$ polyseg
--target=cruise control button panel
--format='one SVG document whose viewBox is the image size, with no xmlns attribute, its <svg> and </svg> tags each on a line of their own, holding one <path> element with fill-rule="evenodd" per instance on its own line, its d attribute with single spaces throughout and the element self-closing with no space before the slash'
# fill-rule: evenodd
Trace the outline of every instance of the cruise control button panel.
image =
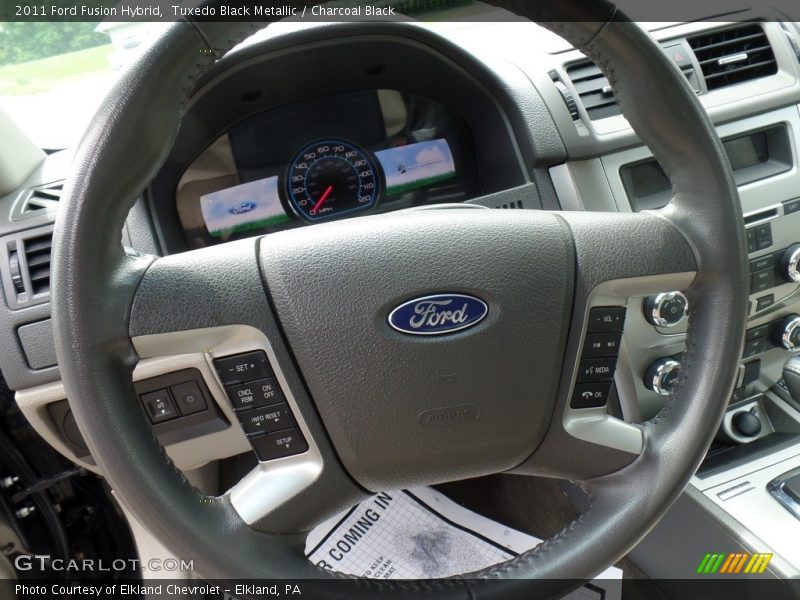
<svg viewBox="0 0 800 600">
<path fill-rule="evenodd" d="M 297 425 L 296 420 L 281 388 L 266 355 L 262 350 L 238 355 L 216 359 L 214 363 L 232 406 L 251 445 L 260 461 L 274 460 L 302 453 L 308 450 L 308 445 Z"/>
<path fill-rule="evenodd" d="M 576 383 L 570 401 L 570 407 L 574 409 L 597 408 L 605 406 L 611 391 L 626 317 L 626 307 L 609 306 L 607 307 L 595 307 L 590 310 L 586 336 L 583 345 L 583 349 L 578 368 Z"/>
<path fill-rule="evenodd" d="M 198 369 L 190 368 L 134 382 L 134 387 L 144 410 L 156 436 L 164 446 L 226 429 L 230 424 L 213 401 L 202 375 Z"/>
</svg>

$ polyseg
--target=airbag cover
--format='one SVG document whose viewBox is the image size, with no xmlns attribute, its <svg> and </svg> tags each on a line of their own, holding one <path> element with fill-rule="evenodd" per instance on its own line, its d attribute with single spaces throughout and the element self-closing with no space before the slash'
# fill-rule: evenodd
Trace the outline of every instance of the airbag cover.
<svg viewBox="0 0 800 600">
<path fill-rule="evenodd" d="M 551 419 L 571 312 L 574 271 L 573 243 L 565 225 L 552 214 L 530 211 L 448 209 L 403 212 L 308 227 L 268 236 L 261 240 L 260 254 L 265 281 L 288 341 L 339 456 L 352 476 L 368 490 L 383 490 L 482 475 L 512 468 L 528 457 L 540 443 Z M 418 297 L 461 294 L 482 301 L 489 311 L 469 328 L 451 330 L 439 335 L 410 335 L 394 329 L 388 321 L 393 310 Z"/>
</svg>

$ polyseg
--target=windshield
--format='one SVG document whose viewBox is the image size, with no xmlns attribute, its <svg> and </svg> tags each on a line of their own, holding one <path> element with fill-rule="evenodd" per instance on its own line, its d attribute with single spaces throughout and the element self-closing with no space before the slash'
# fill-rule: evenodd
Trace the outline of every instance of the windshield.
<svg viewBox="0 0 800 600">
<path fill-rule="evenodd" d="M 166 24 L 160 23 L 138 23 L 18 22 L 0 24 L 0 105 L 37 145 L 46 149 L 59 149 L 74 145 L 80 137 L 111 86 L 124 71 L 149 45 Z"/>
</svg>

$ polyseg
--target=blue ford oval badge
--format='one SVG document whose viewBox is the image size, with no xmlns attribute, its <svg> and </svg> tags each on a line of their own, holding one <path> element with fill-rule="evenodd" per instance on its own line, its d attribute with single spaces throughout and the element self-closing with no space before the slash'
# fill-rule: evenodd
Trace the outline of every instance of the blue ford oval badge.
<svg viewBox="0 0 800 600">
<path fill-rule="evenodd" d="M 389 324 L 398 331 L 414 335 L 438 335 L 450 333 L 472 327 L 485 318 L 488 313 L 488 307 L 486 303 L 475 297 L 462 294 L 440 294 L 411 300 L 393 309 L 388 318 Z"/>
<path fill-rule="evenodd" d="M 233 215 L 238 215 L 245 214 L 251 212 L 257 208 L 257 204 L 252 201 L 245 201 L 229 209 L 229 213 Z"/>
</svg>

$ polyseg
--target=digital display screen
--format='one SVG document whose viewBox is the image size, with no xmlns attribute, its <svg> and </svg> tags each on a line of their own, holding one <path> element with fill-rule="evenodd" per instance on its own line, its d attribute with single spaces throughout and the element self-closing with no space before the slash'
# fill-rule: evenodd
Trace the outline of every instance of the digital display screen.
<svg viewBox="0 0 800 600">
<path fill-rule="evenodd" d="M 454 178 L 456 174 L 455 164 L 450 147 L 444 138 L 431 141 L 421 142 L 379 151 L 375 153 L 383 169 L 386 180 L 386 195 L 390 196 L 404 193 L 416 189 L 430 186 L 434 184 Z"/>
<path fill-rule="evenodd" d="M 764 163 L 769 160 L 769 155 L 767 139 L 767 134 L 763 131 L 722 142 L 727 154 L 733 170 L 737 171 Z"/>
<path fill-rule="evenodd" d="M 246 183 L 201 196 L 201 209 L 207 230 L 211 236 L 222 237 L 233 233 L 279 225 L 288 222 L 290 218 L 281 204 L 278 177 L 275 176 Z"/>
</svg>

